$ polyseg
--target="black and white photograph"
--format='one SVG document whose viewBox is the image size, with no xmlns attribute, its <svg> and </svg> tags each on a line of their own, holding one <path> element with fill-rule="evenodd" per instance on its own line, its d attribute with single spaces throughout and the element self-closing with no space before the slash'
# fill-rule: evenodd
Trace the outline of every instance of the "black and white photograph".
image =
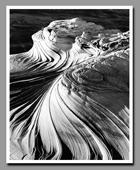
<svg viewBox="0 0 140 170">
<path fill-rule="evenodd" d="M 6 46 L 6 60 L 7 80 L 6 87 L 7 91 L 6 136 L 7 163 L 58 164 L 132 164 L 133 162 L 133 10 L 133 6 L 7 6 L 6 13 L 6 29 L 7 33 Z"/>
</svg>

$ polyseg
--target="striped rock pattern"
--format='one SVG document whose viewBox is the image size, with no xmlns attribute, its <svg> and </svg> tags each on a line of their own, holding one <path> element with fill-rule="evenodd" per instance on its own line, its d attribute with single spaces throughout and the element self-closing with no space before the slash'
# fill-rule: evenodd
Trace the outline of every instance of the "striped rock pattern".
<svg viewBox="0 0 140 170">
<path fill-rule="evenodd" d="M 117 30 L 105 30 L 102 26 L 92 23 L 88 23 L 79 18 L 75 18 L 70 20 L 64 20 L 54 21 L 45 28 L 32 35 L 33 45 L 29 51 L 24 53 L 16 54 L 10 56 L 10 159 L 15 160 L 62 160 L 66 159 L 73 160 L 129 160 L 129 31 L 124 33 Z"/>
</svg>

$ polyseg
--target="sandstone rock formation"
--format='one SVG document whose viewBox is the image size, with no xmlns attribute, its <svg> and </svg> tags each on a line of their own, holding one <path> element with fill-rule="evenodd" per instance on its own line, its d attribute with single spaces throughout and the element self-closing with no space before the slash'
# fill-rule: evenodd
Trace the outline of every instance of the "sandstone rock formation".
<svg viewBox="0 0 140 170">
<path fill-rule="evenodd" d="M 10 159 L 15 160 L 20 160 L 24 159 L 31 160 L 57 160 L 62 159 L 89 160 L 112 160 L 116 159 L 121 160 L 129 160 L 129 31 L 124 33 L 116 29 L 108 30 L 99 25 L 84 21 L 79 18 L 74 18 L 70 20 L 59 20 L 51 22 L 48 26 L 39 31 L 32 36 L 33 44 L 32 48 L 28 52 L 10 55 L 10 134 L 11 152 Z"/>
</svg>

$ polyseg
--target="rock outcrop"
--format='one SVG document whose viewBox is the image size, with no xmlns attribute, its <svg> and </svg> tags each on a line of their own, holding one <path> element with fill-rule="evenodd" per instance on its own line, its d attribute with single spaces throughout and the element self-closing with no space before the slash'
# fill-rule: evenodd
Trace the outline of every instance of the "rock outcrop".
<svg viewBox="0 0 140 170">
<path fill-rule="evenodd" d="M 51 22 L 48 26 L 39 31 L 32 36 L 33 44 L 32 48 L 28 52 L 10 55 L 10 130 L 11 152 L 10 159 L 23 160 L 21 159 L 36 160 L 57 160 L 61 159 L 92 160 L 129 160 L 129 31 L 124 33 L 116 29 L 108 30 L 99 25 L 84 21 L 78 17 L 70 20 L 60 20 Z"/>
</svg>

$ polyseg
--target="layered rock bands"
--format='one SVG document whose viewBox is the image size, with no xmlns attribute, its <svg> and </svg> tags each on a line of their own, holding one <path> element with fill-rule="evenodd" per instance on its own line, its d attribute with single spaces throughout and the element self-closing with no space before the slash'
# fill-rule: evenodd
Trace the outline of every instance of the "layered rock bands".
<svg viewBox="0 0 140 170">
<path fill-rule="evenodd" d="M 87 22 L 79 18 L 75 18 L 70 20 L 60 20 L 51 22 L 48 26 L 39 31 L 32 36 L 33 44 L 32 48 L 28 52 L 10 55 L 10 147 L 10 159 L 15 160 L 65 160 L 116 160 L 129 160 L 129 31 L 124 33 L 116 29 L 108 30 L 99 25 Z"/>
</svg>

